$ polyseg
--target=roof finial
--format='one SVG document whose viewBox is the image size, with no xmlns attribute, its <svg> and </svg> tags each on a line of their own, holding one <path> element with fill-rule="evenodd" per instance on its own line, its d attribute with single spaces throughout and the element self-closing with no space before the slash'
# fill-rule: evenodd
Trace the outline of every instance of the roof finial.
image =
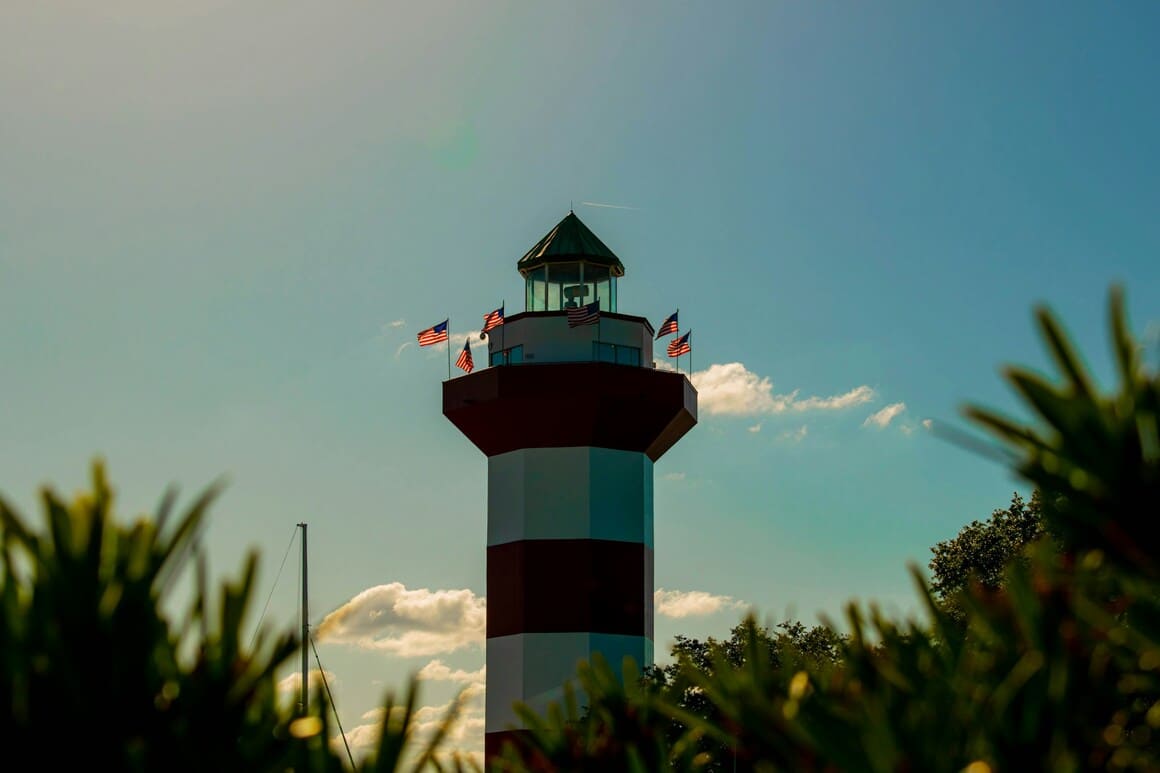
<svg viewBox="0 0 1160 773">
<path fill-rule="evenodd" d="M 570 199 L 570 214 L 574 214 L 573 203 L 572 199 L 571 201 Z"/>
</svg>

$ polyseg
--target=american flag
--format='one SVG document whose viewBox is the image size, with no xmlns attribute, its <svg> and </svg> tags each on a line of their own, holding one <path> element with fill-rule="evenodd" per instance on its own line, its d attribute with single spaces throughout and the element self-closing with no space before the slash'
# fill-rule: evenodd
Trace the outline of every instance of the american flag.
<svg viewBox="0 0 1160 773">
<path fill-rule="evenodd" d="M 656 339 L 669 334 L 675 334 L 679 331 L 678 324 L 678 312 L 675 312 L 664 321 L 656 333 Z"/>
<path fill-rule="evenodd" d="M 682 336 L 671 341 L 668 346 L 667 353 L 668 357 L 677 357 L 691 352 L 691 341 L 690 343 L 691 330 Z"/>
<path fill-rule="evenodd" d="M 481 331 L 481 336 L 486 334 L 492 329 L 501 325 L 504 323 L 504 307 L 502 306 L 484 315 L 484 322 Z"/>
<path fill-rule="evenodd" d="M 448 319 L 422 331 L 417 334 L 418 342 L 420 346 L 427 346 L 448 340 Z"/>
<path fill-rule="evenodd" d="M 465 341 L 464 346 L 456 361 L 456 366 L 468 373 L 472 372 L 473 368 L 473 361 L 470 349 L 470 345 L 468 341 Z"/>
<path fill-rule="evenodd" d="M 596 324 L 599 320 L 599 300 L 586 305 L 568 309 L 567 314 L 568 326 L 573 327 L 584 325 Z"/>
</svg>

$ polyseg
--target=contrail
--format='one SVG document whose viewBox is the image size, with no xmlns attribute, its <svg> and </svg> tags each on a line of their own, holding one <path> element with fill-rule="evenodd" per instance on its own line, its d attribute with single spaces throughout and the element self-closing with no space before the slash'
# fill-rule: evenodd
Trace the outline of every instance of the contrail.
<svg viewBox="0 0 1160 773">
<path fill-rule="evenodd" d="M 619 205 L 586 201 L 582 201 L 581 204 L 584 205 L 594 207 L 639 211 L 639 208 L 630 206 Z"/>
</svg>

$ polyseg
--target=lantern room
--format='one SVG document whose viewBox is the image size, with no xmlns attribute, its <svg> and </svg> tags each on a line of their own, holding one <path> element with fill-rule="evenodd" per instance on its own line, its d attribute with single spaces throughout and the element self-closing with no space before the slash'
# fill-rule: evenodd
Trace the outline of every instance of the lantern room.
<svg viewBox="0 0 1160 773">
<path fill-rule="evenodd" d="M 566 217 L 518 261 L 517 267 L 525 282 L 525 308 L 527 312 L 560 311 L 599 302 L 600 312 L 617 312 L 617 279 L 624 275 L 624 266 L 616 255 L 571 211 Z"/>
</svg>

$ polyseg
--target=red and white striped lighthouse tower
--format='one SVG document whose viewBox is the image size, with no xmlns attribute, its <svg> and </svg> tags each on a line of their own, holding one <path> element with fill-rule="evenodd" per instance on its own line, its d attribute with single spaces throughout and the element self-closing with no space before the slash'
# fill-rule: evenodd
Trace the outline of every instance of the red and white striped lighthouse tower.
<svg viewBox="0 0 1160 773">
<path fill-rule="evenodd" d="M 618 313 L 616 280 L 625 274 L 622 262 L 571 212 L 517 262 L 526 287 L 526 311 L 511 316 L 489 334 L 489 367 L 443 383 L 443 412 L 488 458 L 486 756 L 496 755 L 508 734 L 521 728 L 512 705 L 519 700 L 539 710 L 562 697 L 562 684 L 574 677 L 577 663 L 599 651 L 615 669 L 629 655 L 642 667 L 653 661 L 653 464 L 697 422 L 696 391 L 682 374 L 655 368 L 653 358 L 654 329 L 645 318 Z M 580 321 L 577 311 L 598 303 L 599 315 Z"/>
</svg>

